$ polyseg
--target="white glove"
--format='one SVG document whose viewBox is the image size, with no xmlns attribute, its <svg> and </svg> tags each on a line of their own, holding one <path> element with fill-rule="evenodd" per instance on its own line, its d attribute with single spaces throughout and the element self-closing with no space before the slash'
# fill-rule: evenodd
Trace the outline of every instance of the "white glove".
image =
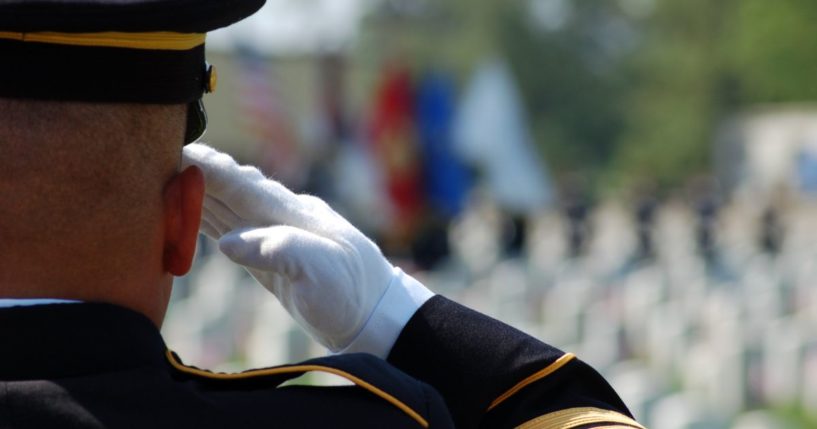
<svg viewBox="0 0 817 429">
<path fill-rule="evenodd" d="M 418 308 L 434 294 L 417 281 L 389 263 L 376 245 L 319 198 L 307 195 L 296 195 L 279 183 L 266 177 L 254 167 L 240 166 L 228 155 L 201 144 L 189 144 L 183 149 L 183 166 L 196 165 L 204 172 L 206 187 L 201 232 L 219 241 L 219 249 L 235 262 L 245 267 L 266 288 L 273 293 L 292 316 L 319 342 L 335 353 L 366 352 L 385 358 L 405 325 Z"/>
</svg>

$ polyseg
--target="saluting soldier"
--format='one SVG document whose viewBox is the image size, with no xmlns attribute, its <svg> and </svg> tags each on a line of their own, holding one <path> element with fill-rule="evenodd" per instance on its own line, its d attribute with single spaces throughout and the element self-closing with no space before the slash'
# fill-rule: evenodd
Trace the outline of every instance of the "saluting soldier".
<svg viewBox="0 0 817 429">
<path fill-rule="evenodd" d="M 216 75 L 204 57 L 205 33 L 247 17 L 261 6 L 264 0 L 0 0 L 0 310 L 0 428 L 311 428 L 315 427 L 462 428 L 640 427 L 605 380 L 581 360 L 436 294 L 389 262 L 372 242 L 318 198 L 295 194 L 251 168 L 237 165 L 230 156 L 194 142 L 206 126 L 201 95 L 215 89 Z M 184 275 L 191 266 L 199 230 L 218 240 L 221 251 L 251 272 L 332 355 L 295 364 L 231 374 L 213 373 L 185 365 L 164 343 L 159 332 L 168 304 L 173 276 Z M 354 386 L 334 387 L 280 386 L 287 380 L 309 371 L 322 371 L 348 378 Z"/>
</svg>

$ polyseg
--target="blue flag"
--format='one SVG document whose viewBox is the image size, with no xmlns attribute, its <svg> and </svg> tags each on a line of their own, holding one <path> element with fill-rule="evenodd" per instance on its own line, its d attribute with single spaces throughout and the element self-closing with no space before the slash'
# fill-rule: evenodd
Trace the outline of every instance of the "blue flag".
<svg viewBox="0 0 817 429">
<path fill-rule="evenodd" d="M 417 124 L 422 154 L 424 185 L 429 204 L 436 213 L 447 218 L 453 217 L 460 213 L 465 206 L 467 195 L 472 183 L 471 177 L 467 168 L 453 151 L 452 128 L 454 116 L 454 87 L 451 79 L 441 72 L 430 72 L 423 76 L 419 85 L 416 102 L 417 112 Z"/>
</svg>

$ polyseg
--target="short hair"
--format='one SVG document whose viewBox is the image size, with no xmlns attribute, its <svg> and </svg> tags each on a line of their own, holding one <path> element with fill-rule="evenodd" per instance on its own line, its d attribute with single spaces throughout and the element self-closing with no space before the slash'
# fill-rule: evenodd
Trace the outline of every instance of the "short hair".
<svg viewBox="0 0 817 429">
<path fill-rule="evenodd" d="M 104 252 L 117 241 L 123 246 L 140 246 L 139 240 L 157 220 L 161 204 L 161 192 L 165 182 L 178 170 L 184 133 L 185 105 L 154 105 L 17 100 L 0 98 L 0 231 L 0 255 L 9 250 L 16 251 L 27 246 L 42 250 L 52 246 L 71 248 L 81 245 Z"/>
</svg>

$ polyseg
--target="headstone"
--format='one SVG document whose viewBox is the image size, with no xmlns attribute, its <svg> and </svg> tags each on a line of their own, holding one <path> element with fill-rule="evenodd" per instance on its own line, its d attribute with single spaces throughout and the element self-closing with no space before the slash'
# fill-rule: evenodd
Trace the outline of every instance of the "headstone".
<svg viewBox="0 0 817 429">
<path fill-rule="evenodd" d="M 743 328 L 739 309 L 734 303 L 735 299 L 732 292 L 726 289 L 713 289 L 709 293 L 699 312 L 696 346 L 691 347 L 684 375 L 694 381 L 692 385 L 701 389 L 709 402 L 718 406 L 719 410 L 731 414 L 737 414 L 745 405 L 745 393 L 747 389 L 747 372 L 746 367 L 747 359 Z"/>
<path fill-rule="evenodd" d="M 488 272 L 499 259 L 501 253 L 500 242 L 500 214 L 496 206 L 481 193 L 472 202 L 464 214 L 453 223 L 450 232 L 451 248 L 454 256 L 463 262 L 468 269 L 470 278 L 482 276 Z"/>
<path fill-rule="evenodd" d="M 238 287 L 239 283 L 248 277 L 244 271 L 220 253 L 214 253 L 199 262 L 199 269 L 190 276 L 190 292 L 188 296 L 173 303 L 172 309 L 168 312 L 163 328 L 163 334 L 169 346 L 183 357 L 187 363 L 206 368 L 213 368 L 235 359 L 240 350 L 234 340 L 235 327 L 240 317 L 252 317 L 252 313 L 248 311 L 243 315 L 236 316 L 233 311 L 242 288 Z"/>
<path fill-rule="evenodd" d="M 796 319 L 788 317 L 779 319 L 768 325 L 766 331 L 763 335 L 765 347 L 764 354 L 764 387 L 767 403 L 777 406 L 787 406 L 797 402 L 803 375 L 803 345 L 804 339 L 800 324 Z"/>
<path fill-rule="evenodd" d="M 586 306 L 590 304 L 593 284 L 591 280 L 578 275 L 568 274 L 557 278 L 553 288 L 546 292 L 543 299 L 541 312 L 542 318 L 542 325 L 546 327 L 546 331 L 566 343 L 579 342 L 582 338 L 582 326 L 583 320 L 582 316 L 586 310 Z"/>
<path fill-rule="evenodd" d="M 600 272 L 611 272 L 626 264 L 633 254 L 637 246 L 634 231 L 635 227 L 632 220 L 626 210 L 618 204 L 611 202 L 605 202 L 595 209 L 593 215 L 594 230 L 592 236 L 592 240 L 588 244 L 587 252 L 589 257 Z"/>
<path fill-rule="evenodd" d="M 647 315 L 646 324 L 646 338 L 647 362 L 654 373 L 669 374 L 676 370 L 685 358 L 688 349 L 690 328 L 686 320 L 681 303 L 675 299 L 654 306 Z"/>
<path fill-rule="evenodd" d="M 647 352 L 647 333 L 648 327 L 645 320 L 651 309 L 660 304 L 664 299 L 665 282 L 663 274 L 657 266 L 649 265 L 634 271 L 624 279 L 621 291 L 621 312 L 628 348 L 634 356 L 644 356 Z"/>
<path fill-rule="evenodd" d="M 681 366 L 682 386 L 685 391 L 694 391 L 699 398 L 717 409 L 726 416 L 730 416 L 740 411 L 743 407 L 743 401 L 745 381 L 742 349 L 733 345 L 717 345 L 704 341 L 690 347 L 686 360 Z"/>
<path fill-rule="evenodd" d="M 778 417 L 764 410 L 755 410 L 740 415 L 735 420 L 730 429 L 797 429 L 787 423 Z"/>
<path fill-rule="evenodd" d="M 567 250 L 563 232 L 564 228 L 562 224 L 563 220 L 555 211 L 545 211 L 535 217 L 530 229 L 530 236 L 528 242 L 528 253 L 532 268 L 544 276 L 552 274 L 562 262 L 562 260 Z"/>
<path fill-rule="evenodd" d="M 651 413 L 652 417 L 649 421 L 645 422 L 645 426 L 651 429 L 727 429 L 726 417 L 718 415 L 715 410 L 711 410 L 703 400 L 691 392 L 684 392 L 670 395 L 657 401 Z"/>
<path fill-rule="evenodd" d="M 621 322 L 605 301 L 598 301 L 590 306 L 584 316 L 580 356 L 598 370 L 602 371 L 613 364 L 621 357 L 622 351 L 621 343 L 622 327 Z"/>
<path fill-rule="evenodd" d="M 259 296 L 258 307 L 253 325 L 249 333 L 247 341 L 247 363 L 250 368 L 266 367 L 288 363 L 292 354 L 289 348 L 290 332 L 296 328 L 294 322 L 278 301 L 272 295 L 266 298 Z"/>
<path fill-rule="evenodd" d="M 807 416 L 814 421 L 817 421 L 817 329 L 817 325 L 811 325 L 810 333 L 811 337 L 804 348 L 801 393 L 801 406 Z"/>
<path fill-rule="evenodd" d="M 666 378 L 668 374 L 653 373 L 643 362 L 631 360 L 616 363 L 604 373 L 605 378 L 616 391 L 633 414 L 637 421 L 644 422 L 650 421 L 652 417 L 650 412 L 658 400 L 667 393 L 669 382 Z"/>
</svg>

